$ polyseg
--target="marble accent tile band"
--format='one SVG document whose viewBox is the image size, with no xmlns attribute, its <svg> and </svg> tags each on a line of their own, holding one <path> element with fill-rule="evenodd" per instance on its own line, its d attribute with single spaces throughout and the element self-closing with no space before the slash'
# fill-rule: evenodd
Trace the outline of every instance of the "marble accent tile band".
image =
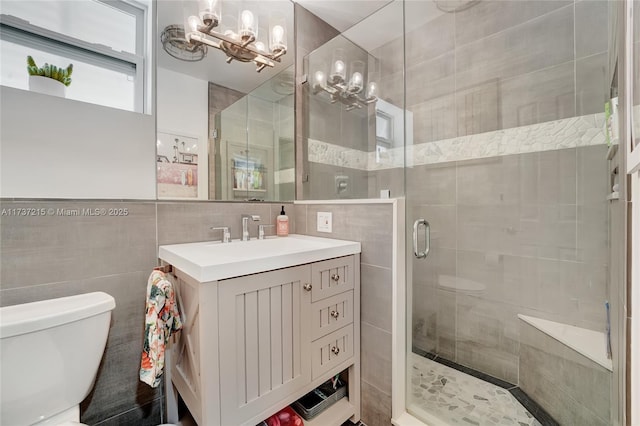
<svg viewBox="0 0 640 426">
<path fill-rule="evenodd" d="M 455 161 L 556 150 L 595 145 L 606 144 L 604 113 L 598 113 L 518 127 L 424 143 L 410 144 L 406 147 L 406 153 L 404 148 L 393 148 L 379 154 L 357 150 L 313 139 L 308 140 L 309 161 L 317 163 L 366 171 L 384 170 L 404 167 L 406 154 L 406 164 L 409 167 Z"/>
</svg>

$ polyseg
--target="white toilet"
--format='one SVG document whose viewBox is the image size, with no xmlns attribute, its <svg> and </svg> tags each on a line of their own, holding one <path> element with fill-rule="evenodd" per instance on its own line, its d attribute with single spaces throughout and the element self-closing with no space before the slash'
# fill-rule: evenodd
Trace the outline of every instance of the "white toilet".
<svg viewBox="0 0 640 426">
<path fill-rule="evenodd" d="M 115 307 L 115 299 L 102 291 L 84 294 L 0 308 L 0 422 L 3 426 L 79 424 L 80 416 L 79 404 L 91 391 L 106 343 L 110 324 L 111 312 Z"/>
</svg>

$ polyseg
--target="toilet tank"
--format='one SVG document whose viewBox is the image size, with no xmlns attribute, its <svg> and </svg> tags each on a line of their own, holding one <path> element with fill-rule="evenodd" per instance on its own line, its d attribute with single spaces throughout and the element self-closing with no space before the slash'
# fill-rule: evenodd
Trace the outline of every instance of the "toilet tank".
<svg viewBox="0 0 640 426">
<path fill-rule="evenodd" d="M 110 324 L 111 312 L 115 307 L 115 299 L 102 291 L 0 308 L 0 425 L 32 425 L 78 405 L 90 393 L 104 351 Z"/>
</svg>

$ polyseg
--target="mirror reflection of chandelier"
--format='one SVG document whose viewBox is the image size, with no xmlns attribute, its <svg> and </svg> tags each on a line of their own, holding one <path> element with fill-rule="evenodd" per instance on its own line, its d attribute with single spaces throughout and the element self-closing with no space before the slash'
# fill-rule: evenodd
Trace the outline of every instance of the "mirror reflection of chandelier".
<svg viewBox="0 0 640 426">
<path fill-rule="evenodd" d="M 315 72 L 312 86 L 314 95 L 323 92 L 328 93 L 332 103 L 339 102 L 345 105 L 347 111 L 365 106 L 373 103 L 377 101 L 378 90 L 376 82 L 369 81 L 364 91 L 365 65 L 363 61 L 355 61 L 350 64 L 350 76 L 347 81 L 347 68 L 345 64 L 344 53 L 343 49 L 337 49 L 334 51 L 330 74 L 326 78 L 324 72 L 319 70 Z"/>
<path fill-rule="evenodd" d="M 185 33 L 186 42 L 196 45 L 204 45 L 216 48 L 224 52 L 227 56 L 227 64 L 234 60 L 255 63 L 257 73 L 267 67 L 273 67 L 287 51 L 286 40 L 286 25 L 284 17 L 274 16 L 269 16 L 269 23 L 268 46 L 258 38 L 258 15 L 252 11 L 241 7 L 237 21 L 237 29 L 235 30 L 229 26 L 230 22 L 229 15 L 225 16 L 225 31 L 216 30 L 222 25 L 221 18 L 222 0 L 198 0 L 198 10 L 194 10 L 195 1 L 184 1 Z"/>
</svg>

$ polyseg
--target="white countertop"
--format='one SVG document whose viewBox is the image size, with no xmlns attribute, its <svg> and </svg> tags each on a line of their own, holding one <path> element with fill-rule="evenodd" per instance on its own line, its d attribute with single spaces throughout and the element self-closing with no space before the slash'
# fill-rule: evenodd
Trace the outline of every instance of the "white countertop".
<svg viewBox="0 0 640 426">
<path fill-rule="evenodd" d="M 212 242 L 205 242 L 165 245 L 159 247 L 158 257 L 200 282 L 214 281 L 298 265 L 354 254 L 361 252 L 361 246 L 359 242 L 348 241 L 294 234 L 284 237 L 269 237 L 263 240 L 255 240 L 246 241 L 234 240 L 230 243 Z"/>
</svg>

